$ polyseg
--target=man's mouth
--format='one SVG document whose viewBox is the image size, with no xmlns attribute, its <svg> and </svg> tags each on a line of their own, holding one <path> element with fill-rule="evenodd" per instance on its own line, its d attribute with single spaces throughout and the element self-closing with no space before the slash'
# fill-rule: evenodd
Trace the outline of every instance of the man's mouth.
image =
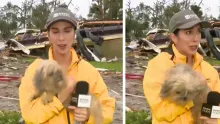
<svg viewBox="0 0 220 124">
<path fill-rule="evenodd" d="M 190 48 L 193 52 L 194 51 L 198 49 L 198 45 L 193 45 L 195 46 L 190 46 Z"/>
<path fill-rule="evenodd" d="M 65 49 L 67 45 L 65 44 L 60 44 L 57 46 L 61 49 Z"/>
</svg>

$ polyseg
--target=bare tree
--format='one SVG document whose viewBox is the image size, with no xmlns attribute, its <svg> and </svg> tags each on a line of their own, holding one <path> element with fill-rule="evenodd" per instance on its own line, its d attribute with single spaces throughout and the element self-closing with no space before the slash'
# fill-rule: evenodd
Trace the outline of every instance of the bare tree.
<svg viewBox="0 0 220 124">
<path fill-rule="evenodd" d="M 203 2 L 203 0 L 201 0 L 197 6 L 199 6 L 200 8 L 200 6 Z"/>
</svg>

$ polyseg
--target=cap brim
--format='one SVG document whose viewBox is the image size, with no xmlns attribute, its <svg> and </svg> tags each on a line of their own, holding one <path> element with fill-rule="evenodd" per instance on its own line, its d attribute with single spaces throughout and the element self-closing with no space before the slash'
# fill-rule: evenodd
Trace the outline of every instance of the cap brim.
<svg viewBox="0 0 220 124">
<path fill-rule="evenodd" d="M 209 22 L 205 21 L 197 20 L 193 20 L 195 21 L 191 21 L 178 27 L 180 29 L 187 29 L 191 28 L 196 25 L 199 24 L 200 24 L 201 28 L 209 28 L 211 26 Z"/>
<path fill-rule="evenodd" d="M 76 26 L 71 20 L 62 18 L 63 19 L 60 18 L 56 18 L 58 19 L 55 19 L 47 24 L 46 26 L 46 30 L 47 29 L 53 24 L 59 21 L 65 21 L 71 23 L 73 26 L 75 30 L 76 28 Z"/>
</svg>

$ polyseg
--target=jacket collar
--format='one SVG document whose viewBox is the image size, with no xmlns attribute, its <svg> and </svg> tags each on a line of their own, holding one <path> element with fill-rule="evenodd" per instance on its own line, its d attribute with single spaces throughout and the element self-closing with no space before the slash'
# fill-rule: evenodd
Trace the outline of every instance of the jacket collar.
<svg viewBox="0 0 220 124">
<path fill-rule="evenodd" d="M 174 60 L 173 58 L 174 63 L 181 64 L 186 64 L 187 62 L 187 57 L 179 52 L 173 43 L 172 48 L 174 55 Z M 193 68 L 195 68 L 202 62 L 203 58 L 197 51 L 193 56 L 194 62 L 193 64 Z"/>
<path fill-rule="evenodd" d="M 81 57 L 77 55 L 76 51 L 72 48 L 71 49 L 71 63 L 68 69 L 68 72 L 74 65 L 79 63 L 81 59 Z M 52 47 L 50 47 L 49 50 L 48 54 L 49 60 L 54 60 L 54 56 Z"/>
</svg>

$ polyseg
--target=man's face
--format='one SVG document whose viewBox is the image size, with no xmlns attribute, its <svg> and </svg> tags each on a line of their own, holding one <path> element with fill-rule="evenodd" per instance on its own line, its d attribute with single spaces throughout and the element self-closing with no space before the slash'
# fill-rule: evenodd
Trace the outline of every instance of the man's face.
<svg viewBox="0 0 220 124">
<path fill-rule="evenodd" d="M 190 56 L 195 54 L 197 51 L 201 38 L 201 31 L 200 26 L 199 24 L 189 29 L 180 29 L 177 36 L 173 34 L 171 34 L 171 38 L 179 52 L 182 54 L 186 56 Z"/>
<path fill-rule="evenodd" d="M 74 42 L 75 36 L 75 32 L 72 25 L 71 24 L 71 23 L 63 21 L 58 21 L 51 25 L 49 32 L 48 38 L 51 43 L 53 47 L 54 52 L 60 54 L 68 54 L 66 53 L 70 52 L 71 46 L 72 48 L 72 43 Z"/>
</svg>

